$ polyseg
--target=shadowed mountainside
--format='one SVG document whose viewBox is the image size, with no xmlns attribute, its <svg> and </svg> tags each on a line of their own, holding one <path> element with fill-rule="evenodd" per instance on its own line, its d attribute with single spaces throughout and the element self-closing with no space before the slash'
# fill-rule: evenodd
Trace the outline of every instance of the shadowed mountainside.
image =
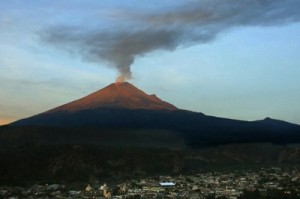
<svg viewBox="0 0 300 199">
<path fill-rule="evenodd" d="M 32 127 L 6 126 L 0 128 L 0 184 L 5 185 L 12 184 L 55 183 L 59 182 L 64 183 L 103 181 L 110 179 L 131 178 L 149 175 L 167 175 L 183 173 L 203 169 L 237 168 L 281 165 L 283 166 L 296 165 L 300 164 L 300 145 L 276 145 L 268 143 L 242 143 L 221 145 L 211 141 L 209 146 L 194 149 L 189 147 L 182 136 L 176 132 L 161 130 L 107 129 L 89 129 L 46 127 Z"/>
</svg>

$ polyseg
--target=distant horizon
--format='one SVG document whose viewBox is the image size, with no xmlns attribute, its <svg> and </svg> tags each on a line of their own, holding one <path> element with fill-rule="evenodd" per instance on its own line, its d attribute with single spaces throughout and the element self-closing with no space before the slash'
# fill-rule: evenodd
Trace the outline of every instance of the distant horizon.
<svg viewBox="0 0 300 199">
<path fill-rule="evenodd" d="M 300 2 L 292 0 L 251 1 L 246 4 L 233 0 L 225 1 L 217 0 L 157 1 L 142 1 L 134 0 L 126 2 L 120 1 L 70 1 L 56 2 L 48 0 L 42 2 L 13 0 L 1 2 L 0 10 L 0 111 L 0 126 L 5 124 L 43 112 L 87 95 L 108 85 L 118 79 L 128 81 L 148 94 L 154 93 L 163 100 L 179 108 L 218 117 L 248 121 L 261 120 L 267 117 L 286 121 L 291 123 L 300 124 L 300 61 L 299 57 L 300 47 Z"/>
</svg>

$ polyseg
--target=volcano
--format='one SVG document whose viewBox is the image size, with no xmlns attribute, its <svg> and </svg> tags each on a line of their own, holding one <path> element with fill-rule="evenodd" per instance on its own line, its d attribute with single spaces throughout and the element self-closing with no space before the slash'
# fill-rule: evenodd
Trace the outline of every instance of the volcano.
<svg viewBox="0 0 300 199">
<path fill-rule="evenodd" d="M 179 133 L 190 143 L 194 143 L 198 146 L 207 141 L 217 143 L 238 142 L 275 141 L 283 141 L 292 142 L 296 140 L 300 140 L 300 126 L 283 121 L 267 118 L 263 120 L 251 121 L 245 121 L 209 116 L 199 112 L 195 112 L 179 109 L 173 105 L 160 99 L 154 95 L 149 95 L 127 82 L 122 83 L 114 83 L 87 96 L 69 103 L 31 117 L 19 120 L 11 124 L 13 126 L 34 126 L 84 128 L 129 129 L 161 129 Z"/>
</svg>

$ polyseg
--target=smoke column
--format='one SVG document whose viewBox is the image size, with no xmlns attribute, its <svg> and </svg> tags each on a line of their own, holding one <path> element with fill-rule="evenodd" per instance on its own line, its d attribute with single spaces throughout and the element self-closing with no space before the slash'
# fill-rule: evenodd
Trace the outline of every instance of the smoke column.
<svg viewBox="0 0 300 199">
<path fill-rule="evenodd" d="M 300 0 L 294 0 L 190 0 L 179 6 L 169 6 L 167 11 L 158 10 L 156 11 L 124 10 L 122 23 L 119 21 L 114 24 L 116 28 L 106 29 L 96 22 L 89 26 L 89 23 L 82 24 L 75 27 L 71 27 L 64 25 L 46 27 L 40 34 L 42 41 L 48 44 L 54 45 L 59 48 L 78 53 L 84 60 L 92 62 L 101 63 L 104 61 L 110 66 L 117 69 L 120 75 L 116 80 L 120 82 L 132 78 L 131 66 L 137 57 L 156 50 L 165 50 L 170 51 L 174 50 L 178 47 L 185 47 L 208 42 L 213 40 L 220 34 L 231 29 L 249 26 L 276 26 L 289 24 L 300 20 Z"/>
</svg>

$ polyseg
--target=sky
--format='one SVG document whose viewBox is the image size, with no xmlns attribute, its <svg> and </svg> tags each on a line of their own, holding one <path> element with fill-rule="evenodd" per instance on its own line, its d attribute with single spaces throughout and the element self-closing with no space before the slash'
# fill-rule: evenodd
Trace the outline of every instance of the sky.
<svg viewBox="0 0 300 199">
<path fill-rule="evenodd" d="M 118 0 L 84 1 L 74 0 L 54 1 L 46 0 L 36 1 L 11 0 L 0 2 L 0 125 L 37 114 L 87 95 L 116 81 L 128 81 L 149 94 L 155 93 L 162 99 L 171 103 L 180 108 L 216 116 L 249 121 L 262 119 L 269 117 L 300 124 L 300 1 L 296 0 L 180 0 L 176 1 L 172 0 L 130 0 L 126 1 Z"/>
</svg>

